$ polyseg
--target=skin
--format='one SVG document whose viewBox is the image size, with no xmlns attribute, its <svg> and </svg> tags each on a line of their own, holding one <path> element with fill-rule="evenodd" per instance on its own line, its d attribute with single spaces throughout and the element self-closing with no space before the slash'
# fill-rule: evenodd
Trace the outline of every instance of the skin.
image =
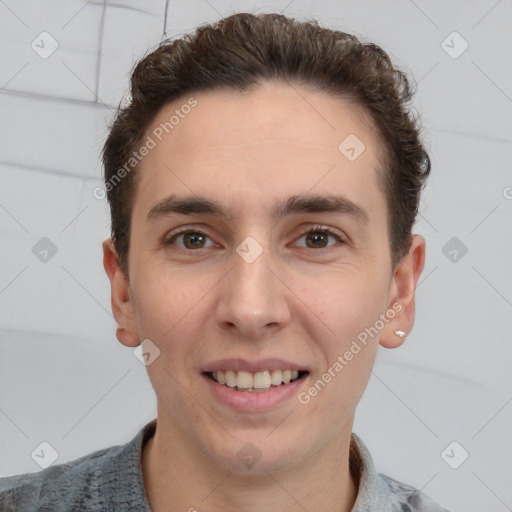
<svg viewBox="0 0 512 512">
<path fill-rule="evenodd" d="M 411 248 L 396 268 L 392 269 L 387 227 L 386 200 L 377 178 L 380 171 L 379 142 L 363 111 L 346 100 L 288 85 L 266 83 L 250 91 L 217 90 L 193 94 L 199 104 L 142 160 L 132 215 L 129 271 L 126 277 L 119 267 L 116 253 L 110 238 L 103 243 L 105 269 L 111 282 L 113 312 L 118 323 L 117 336 L 121 343 L 132 348 L 148 337 L 162 352 L 147 370 L 157 396 L 157 431 L 143 452 L 144 485 L 153 511 L 204 510 L 283 510 L 350 511 L 358 490 L 348 468 L 348 451 L 356 406 L 368 382 L 378 345 L 393 349 L 403 342 L 392 330 L 412 331 L 415 289 L 425 261 L 425 239 L 413 234 Z M 310 371 L 299 391 L 306 390 L 348 349 L 352 341 L 398 301 L 403 309 L 307 404 L 301 404 L 295 396 L 267 412 L 237 412 L 214 399 L 200 372 L 204 365 L 222 358 L 238 357 L 250 360 L 277 357 L 300 364 Z M 323 195 L 342 194 L 365 209 L 370 217 L 366 225 L 347 213 L 331 212 L 291 214 L 277 222 L 269 215 L 276 201 L 308 193 Z M 205 196 L 232 210 L 233 215 L 225 219 L 203 214 L 185 215 L 174 214 L 148 223 L 146 216 L 153 206 L 170 194 Z M 367 149 L 352 163 L 337 148 L 348 134 L 357 134 Z M 241 258 L 235 248 L 249 235 L 264 249 L 252 264 Z M 196 245 L 181 234 L 167 247 L 158 242 L 165 234 L 169 239 L 178 227 L 192 227 L 207 236 Z M 263 455 L 251 469 L 244 466 L 236 454 L 247 442 L 253 443 Z M 329 234 L 315 243 L 301 232 L 319 225 L 335 229 L 343 241 Z M 185 102 L 187 97 L 164 106 L 148 130 L 148 134 Z"/>
</svg>

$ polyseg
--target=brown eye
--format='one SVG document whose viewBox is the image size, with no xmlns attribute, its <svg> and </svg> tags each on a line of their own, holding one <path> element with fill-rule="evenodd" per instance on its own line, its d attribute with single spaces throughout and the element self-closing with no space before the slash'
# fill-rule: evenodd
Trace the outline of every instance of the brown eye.
<svg viewBox="0 0 512 512">
<path fill-rule="evenodd" d="M 191 248 L 196 248 L 200 247 L 201 249 L 204 245 L 206 237 L 204 235 L 197 233 L 185 233 L 183 236 L 183 242 L 186 247 L 190 249 Z"/>
<path fill-rule="evenodd" d="M 306 242 L 306 247 L 314 249 L 325 249 L 330 247 L 335 244 L 329 244 L 329 238 L 334 238 L 337 242 L 344 243 L 343 239 L 334 231 L 329 228 L 325 227 L 318 226 L 310 229 L 302 234 L 300 238 L 305 238 Z"/>
<path fill-rule="evenodd" d="M 180 248 L 188 250 L 201 249 L 206 248 L 206 243 L 209 238 L 208 236 L 198 231 L 189 230 L 187 231 L 183 231 L 175 234 L 168 240 L 163 245 L 173 245 L 177 241 L 181 239 L 181 243 L 175 244 Z"/>
<path fill-rule="evenodd" d="M 311 232 L 306 235 L 306 243 L 310 243 L 316 248 L 320 247 L 321 248 L 325 248 L 325 247 L 328 242 L 328 238 L 330 235 L 326 234 L 328 233 L 320 232 Z"/>
</svg>

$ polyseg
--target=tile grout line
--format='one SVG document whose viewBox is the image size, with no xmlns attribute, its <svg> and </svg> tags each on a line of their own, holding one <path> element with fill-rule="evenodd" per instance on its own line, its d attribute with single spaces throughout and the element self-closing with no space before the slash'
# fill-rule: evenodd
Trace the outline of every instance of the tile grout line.
<svg viewBox="0 0 512 512">
<path fill-rule="evenodd" d="M 2 94 L 20 97 L 35 100 L 41 100 L 52 101 L 60 103 L 75 104 L 87 106 L 92 107 L 98 107 L 107 109 L 111 109 L 116 108 L 112 105 L 104 104 L 103 103 L 66 97 L 62 97 L 30 92 L 26 91 L 20 91 L 12 89 L 2 89 L 0 93 L 0 98 Z"/>
<path fill-rule="evenodd" d="M 103 0 L 103 5 L 100 25 L 99 34 L 98 48 L 96 68 L 96 73 L 95 96 L 95 103 L 98 103 L 99 88 L 101 67 L 101 62 L 102 48 L 104 32 L 106 12 L 106 0 Z"/>
<path fill-rule="evenodd" d="M 49 174 L 53 175 L 62 176 L 84 180 L 90 180 L 102 182 L 102 177 L 100 176 L 96 177 L 80 173 L 69 173 L 58 169 L 39 166 L 33 164 L 27 163 L 21 163 L 10 161 L 0 160 L 0 166 L 12 167 Z"/>
</svg>

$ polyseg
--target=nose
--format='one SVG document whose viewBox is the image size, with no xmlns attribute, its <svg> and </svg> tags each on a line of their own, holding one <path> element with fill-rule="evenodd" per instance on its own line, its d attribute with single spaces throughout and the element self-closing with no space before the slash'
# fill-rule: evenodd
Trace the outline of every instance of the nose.
<svg viewBox="0 0 512 512">
<path fill-rule="evenodd" d="M 259 340 L 284 328 L 290 321 L 289 290 L 283 282 L 283 278 L 275 268 L 267 251 L 263 251 L 255 261 L 249 262 L 243 259 L 238 253 L 234 252 L 233 257 L 233 268 L 221 282 L 220 295 L 216 314 L 218 323 L 222 329 L 229 331 L 231 337 L 243 338 L 253 341 Z"/>
</svg>

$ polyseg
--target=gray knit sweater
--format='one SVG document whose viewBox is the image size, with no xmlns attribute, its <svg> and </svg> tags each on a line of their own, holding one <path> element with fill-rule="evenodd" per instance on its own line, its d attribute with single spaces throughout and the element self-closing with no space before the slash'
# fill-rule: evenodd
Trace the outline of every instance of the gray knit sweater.
<svg viewBox="0 0 512 512">
<path fill-rule="evenodd" d="M 144 486 L 141 464 L 141 456 L 144 445 L 154 434 L 157 420 L 153 420 L 140 430 L 129 443 L 100 450 L 67 463 L 53 466 L 39 472 L 2 478 L 0 482 L 0 512 L 121 512 L 126 511 L 151 512 Z M 376 472 L 370 455 L 362 441 L 353 433 L 350 460 L 352 470 L 359 474 L 359 485 L 357 499 L 351 512 L 450 512 L 435 503 L 418 490 Z"/>
</svg>

